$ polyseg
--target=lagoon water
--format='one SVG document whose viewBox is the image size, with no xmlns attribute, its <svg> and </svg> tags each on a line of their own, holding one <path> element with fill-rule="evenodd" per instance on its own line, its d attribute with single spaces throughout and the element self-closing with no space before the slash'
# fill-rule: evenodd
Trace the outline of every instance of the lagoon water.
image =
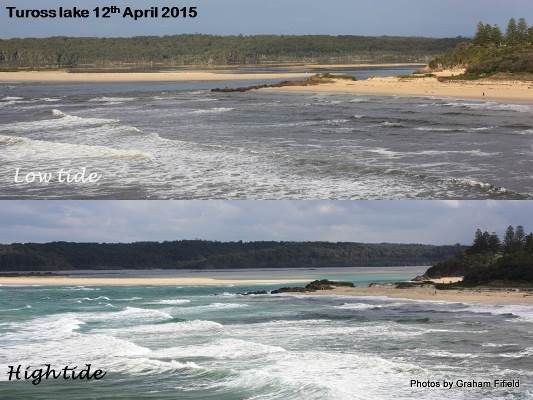
<svg viewBox="0 0 533 400">
<path fill-rule="evenodd" d="M 253 400 L 330 399 L 335 400 L 372 399 L 530 399 L 533 395 L 533 308 L 525 306 L 496 306 L 373 298 L 285 295 L 240 296 L 239 292 L 272 287 L 159 287 L 153 286 L 131 287 L 17 287 L 1 286 L 0 292 L 0 398 L 11 399 L 190 399 Z M 37 386 L 6 381 L 7 364 L 36 365 L 46 362 L 59 366 L 89 363 L 109 371 L 104 381 L 85 383 L 45 382 Z M 279 272 L 273 276 L 281 279 L 286 276 L 341 278 L 364 284 L 370 281 L 394 281 L 411 278 L 416 270 L 395 268 L 358 271 L 318 270 Z M 487 390 L 471 389 L 440 390 L 410 389 L 410 380 L 491 380 L 496 378 L 520 380 L 520 389 Z M 246 277 L 272 277 L 271 271 L 246 271 Z M 238 271 L 220 272 L 221 277 L 241 277 Z"/>
<path fill-rule="evenodd" d="M 66 84 L 0 84 L 0 198 L 227 199 L 442 199 L 523 199 L 533 197 L 533 105 L 447 99 L 260 92 L 238 93 L 210 93 L 212 87 L 243 86 L 259 82 L 235 81 L 225 82 Z M 83 168 L 103 174 L 102 181 L 92 185 L 38 184 L 14 184 L 16 168 L 22 172 L 57 172 L 60 168 L 77 169 Z M 360 78 L 379 74 L 388 75 L 407 71 L 353 71 Z"/>
</svg>

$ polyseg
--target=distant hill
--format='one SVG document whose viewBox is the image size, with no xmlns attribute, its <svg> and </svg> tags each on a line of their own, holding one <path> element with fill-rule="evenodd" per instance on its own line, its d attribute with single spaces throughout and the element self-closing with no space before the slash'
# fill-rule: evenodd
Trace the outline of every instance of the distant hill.
<svg viewBox="0 0 533 400">
<path fill-rule="evenodd" d="M 190 269 L 269 268 L 327 267 L 361 267 L 429 265 L 455 256 L 465 248 L 461 246 L 437 246 L 413 244 L 378 244 L 311 242 L 220 242 L 193 240 L 192 241 L 156 242 L 142 242 L 127 244 L 106 244 L 57 242 L 42 244 L 20 244 L 0 245 L 0 271 L 59 270 L 122 268 L 141 269 L 159 268 L 168 269 Z"/>
<path fill-rule="evenodd" d="M 441 39 L 412 37 L 316 36 L 286 36 L 266 35 L 244 36 L 218 36 L 198 34 L 160 37 L 144 36 L 129 38 L 90 38 L 56 37 L 38 39 L 34 38 L 0 40 L 0 69 L 91 68 L 159 68 L 188 65 L 256 65 L 276 63 L 302 63 L 313 62 L 336 63 L 349 63 L 366 61 L 377 62 L 419 62 L 426 63 L 432 58 L 453 48 L 466 39 L 456 38 Z"/>
</svg>

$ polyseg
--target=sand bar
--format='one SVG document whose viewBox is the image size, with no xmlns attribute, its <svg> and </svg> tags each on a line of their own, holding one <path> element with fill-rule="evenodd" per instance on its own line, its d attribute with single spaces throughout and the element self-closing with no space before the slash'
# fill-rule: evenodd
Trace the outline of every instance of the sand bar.
<svg viewBox="0 0 533 400">
<path fill-rule="evenodd" d="M 121 277 L 111 278 L 56 276 L 52 277 L 48 276 L 21 276 L 19 277 L 0 277 L 0 285 L 5 285 L 30 286 L 34 285 L 53 286 L 199 286 L 248 285 L 252 286 L 259 285 L 280 285 L 288 283 L 300 284 L 301 283 L 308 283 L 308 279 L 274 279 L 270 280 L 254 279 L 219 279 L 200 277 L 147 277 L 131 278 Z"/>
<path fill-rule="evenodd" d="M 372 95 L 412 97 L 428 97 L 483 100 L 488 101 L 506 101 L 524 103 L 533 103 L 533 82 L 517 81 L 492 80 L 460 81 L 456 80 L 441 82 L 436 77 L 421 78 L 376 77 L 365 80 L 356 81 L 336 80 L 332 83 L 326 83 L 313 86 L 296 86 L 262 89 L 269 91 L 322 93 L 345 93 L 357 95 Z"/>
<path fill-rule="evenodd" d="M 307 69 L 327 69 L 331 70 L 340 69 L 377 69 L 375 68 L 384 69 L 422 68 L 426 65 L 419 63 L 387 63 L 383 64 L 375 63 L 358 63 L 354 64 L 298 64 L 283 66 L 283 68 L 292 69 L 304 68 Z"/>
<path fill-rule="evenodd" d="M 292 79 L 304 78 L 312 75 L 309 73 L 240 73 L 220 71 L 215 72 L 205 71 L 181 71 L 159 72 L 115 72 L 103 73 L 99 72 L 93 73 L 70 73 L 66 71 L 24 71 L 22 72 L 0 72 L 0 82 L 44 82 L 48 83 L 91 82 L 169 82 L 192 81 L 217 81 L 240 80 L 259 80 Z"/>
<path fill-rule="evenodd" d="M 511 289 L 507 290 L 474 289 L 454 290 L 437 290 L 432 287 L 428 286 L 414 288 L 398 289 L 390 285 L 377 285 L 371 287 L 341 288 L 337 288 L 327 291 L 320 291 L 309 293 L 311 295 L 337 295 L 362 297 L 369 296 L 385 296 L 391 298 L 417 300 L 444 301 L 449 302 L 469 302 L 498 305 L 499 304 L 514 304 L 533 305 L 533 291 L 529 292 L 515 290 Z"/>
</svg>

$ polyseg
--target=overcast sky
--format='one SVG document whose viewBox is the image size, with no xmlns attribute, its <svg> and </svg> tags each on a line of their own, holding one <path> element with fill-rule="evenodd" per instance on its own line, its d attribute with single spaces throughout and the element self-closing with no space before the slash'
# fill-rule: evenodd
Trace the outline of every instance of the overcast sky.
<svg viewBox="0 0 533 400">
<path fill-rule="evenodd" d="M 178 20 L 138 22 L 119 19 L 107 20 L 70 21 L 46 20 L 37 21 L 11 20 L 6 16 L 5 6 L 45 9 L 78 5 L 91 9 L 98 5 L 113 5 L 146 8 L 152 5 L 165 6 L 178 4 L 169 0 L 149 0 L 111 1 L 87 0 L 80 2 L 49 0 L 14 0 L 2 3 L 0 15 L 0 37 L 39 37 L 55 35 L 90 36 L 167 35 L 181 33 L 244 34 L 304 34 L 409 35 L 443 37 L 471 36 L 477 22 L 481 20 L 502 25 L 512 16 L 529 18 L 533 23 L 533 1 L 529 0 L 297 0 L 190 0 L 179 4 L 199 7 L 199 17 L 194 20 Z"/>
<path fill-rule="evenodd" d="M 474 231 L 477 227 L 502 233 L 508 225 L 523 224 L 528 231 L 533 230 L 533 202 L 509 201 L 334 201 L 77 201 L 0 201 L 0 243 L 18 242 L 77 241 L 112 242 L 153 241 L 188 239 L 204 239 L 225 241 L 238 240 L 350 241 L 375 243 L 382 242 L 447 244 L 470 243 Z"/>
</svg>

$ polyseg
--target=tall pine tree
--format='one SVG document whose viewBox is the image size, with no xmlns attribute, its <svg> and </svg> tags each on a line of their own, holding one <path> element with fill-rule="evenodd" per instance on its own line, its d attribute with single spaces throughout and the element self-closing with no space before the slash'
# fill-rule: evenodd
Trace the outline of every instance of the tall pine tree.
<svg viewBox="0 0 533 400">
<path fill-rule="evenodd" d="M 518 23 L 517 26 L 517 40 L 519 44 L 527 44 L 528 40 L 528 25 L 525 19 L 526 18 L 520 18 Z"/>
<path fill-rule="evenodd" d="M 515 234 L 513 226 L 509 226 L 506 231 L 504 239 L 504 249 L 505 253 L 509 253 L 512 251 L 514 243 L 515 238 Z"/>
<path fill-rule="evenodd" d="M 508 23 L 506 34 L 506 43 L 509 45 L 514 45 L 518 44 L 519 41 L 518 28 L 515 18 L 511 18 Z"/>
</svg>

